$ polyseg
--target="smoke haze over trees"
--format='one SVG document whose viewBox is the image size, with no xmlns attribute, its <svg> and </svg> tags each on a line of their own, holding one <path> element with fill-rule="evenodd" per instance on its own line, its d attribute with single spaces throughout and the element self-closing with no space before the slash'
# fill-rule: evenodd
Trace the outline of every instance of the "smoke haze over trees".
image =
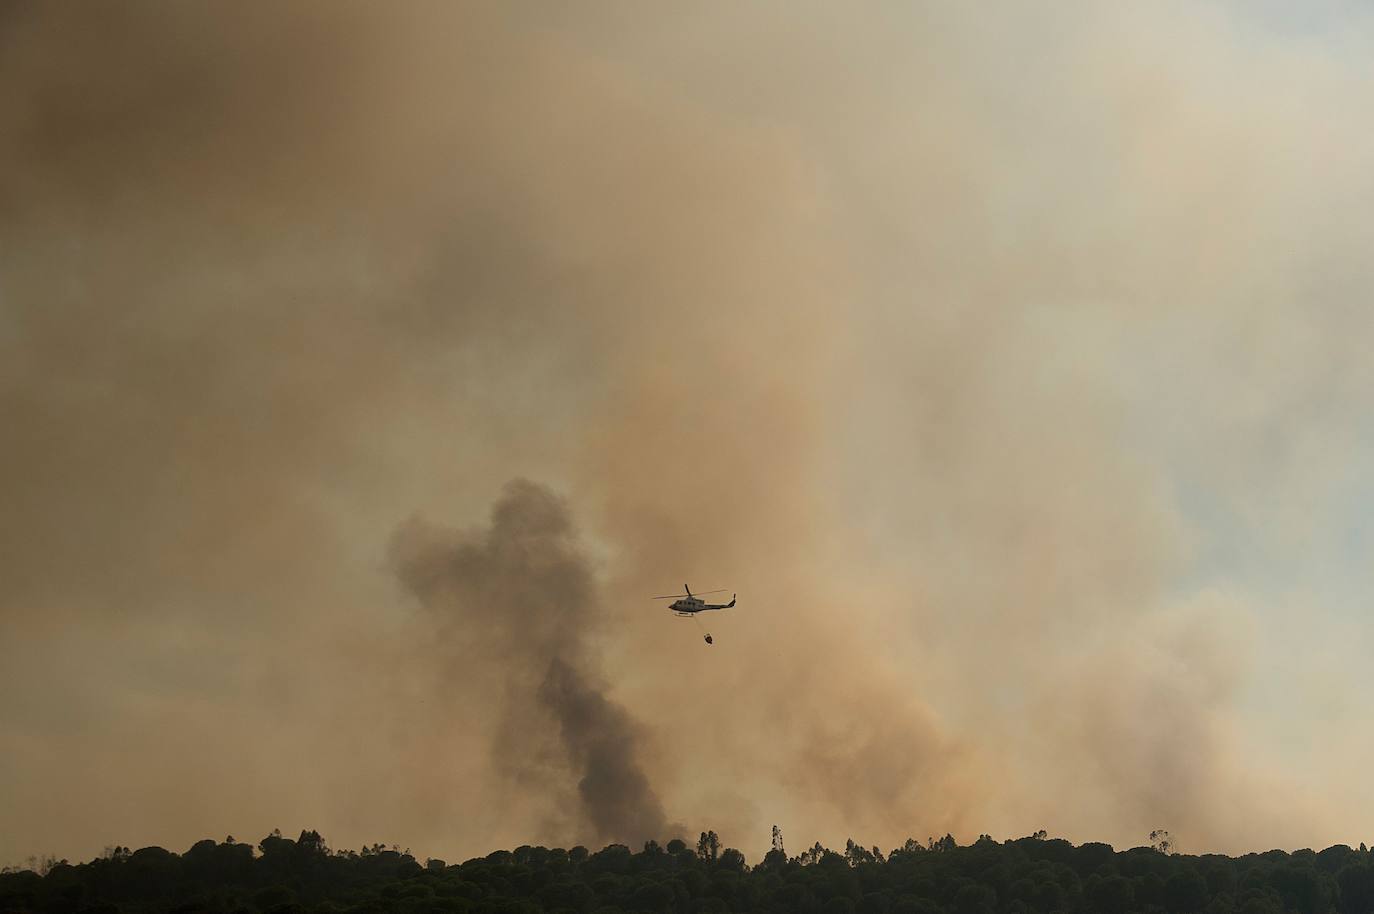
<svg viewBox="0 0 1374 914">
<path fill-rule="evenodd" d="M 41 853 L 86 860 L 111 842 L 185 848 L 214 827 L 257 836 L 282 821 L 309 822 L 345 847 L 386 835 L 453 860 L 532 842 L 555 848 L 642 840 L 708 824 L 761 860 L 773 821 L 835 848 L 853 834 L 889 849 L 910 835 L 1050 834 L 1127 846 L 1164 823 L 1197 852 L 1358 842 L 1374 811 L 1374 695 L 1362 683 L 1373 644 L 1368 521 L 1373 504 L 1374 146 L 1361 113 L 1374 107 L 1374 16 L 1357 5 L 1055 3 L 1051 8 L 949 3 L 501 3 L 41 3 L 0 4 L 0 865 Z M 646 598 L 684 584 L 739 591 L 738 607 L 712 617 L 714 644 Z"/>
</svg>

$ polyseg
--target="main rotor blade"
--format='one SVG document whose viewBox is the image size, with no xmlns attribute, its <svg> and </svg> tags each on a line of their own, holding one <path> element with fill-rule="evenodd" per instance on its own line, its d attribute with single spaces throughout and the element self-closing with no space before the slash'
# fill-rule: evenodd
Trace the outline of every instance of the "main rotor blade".
<svg viewBox="0 0 1374 914">
<path fill-rule="evenodd" d="M 686 599 L 686 594 L 672 594 L 674 595 L 655 596 L 651 599 Z M 701 596 L 699 595 L 727 592 L 726 589 L 713 590 L 694 592 L 691 596 Z"/>
</svg>

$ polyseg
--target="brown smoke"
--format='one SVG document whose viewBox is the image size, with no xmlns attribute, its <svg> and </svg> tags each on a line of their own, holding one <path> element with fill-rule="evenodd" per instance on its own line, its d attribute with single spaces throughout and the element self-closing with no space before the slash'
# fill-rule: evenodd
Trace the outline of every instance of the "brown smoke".
<svg viewBox="0 0 1374 914">
<path fill-rule="evenodd" d="M 696 4 L 673 12 L 623 5 L 277 3 L 270 6 L 18 3 L 0 7 L 0 418 L 0 860 L 316 826 L 338 847 L 383 840 L 450 857 L 522 843 L 650 834 L 670 815 L 758 855 L 776 821 L 794 844 L 1034 832 L 1130 844 L 1163 825 L 1192 850 L 1349 841 L 1372 806 L 1354 674 L 1364 615 L 1338 625 L 1322 556 L 1351 545 L 1332 518 L 1360 498 L 1370 434 L 1369 206 L 1374 155 L 1359 117 L 1372 96 L 1358 16 L 1344 38 L 1293 32 L 1232 9 L 1069 7 L 1051 13 L 948 6 Z M 683 584 L 739 590 L 739 606 L 705 620 L 717 643 L 645 599 Z M 478 532 L 412 523 L 394 541 L 406 589 L 385 559 L 387 535 L 414 512 L 463 527 L 515 476 L 549 487 L 516 489 Z M 1345 746 L 1319 758 L 1296 754 L 1296 744 Z M 565 575 L 531 573 L 541 554 Z M 1291 567 L 1285 587 L 1254 584 Z"/>
<path fill-rule="evenodd" d="M 579 550 L 566 506 L 546 489 L 526 481 L 514 481 L 493 508 L 490 528 L 467 538 L 414 521 L 399 531 L 392 548 L 393 561 L 404 583 L 437 618 L 449 664 L 469 670 L 487 670 L 486 677 L 455 673 L 450 685 L 470 695 L 504 693 L 500 729 L 511 737 L 494 744 L 501 752 L 492 760 L 497 769 L 516 772 L 520 760 L 534 753 L 550 729 L 555 728 L 593 839 L 634 843 L 666 837 L 665 813 L 641 765 L 637 724 L 624 708 L 609 698 L 589 642 L 591 630 L 602 623 L 599 596 L 586 559 Z M 500 657 L 496 669 L 470 662 L 473 657 Z M 545 785 L 530 783 L 532 791 L 547 793 Z"/>
</svg>

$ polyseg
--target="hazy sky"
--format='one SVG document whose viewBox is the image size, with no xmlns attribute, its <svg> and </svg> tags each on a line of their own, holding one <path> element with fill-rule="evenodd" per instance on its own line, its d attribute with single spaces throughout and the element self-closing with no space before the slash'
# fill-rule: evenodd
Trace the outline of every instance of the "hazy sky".
<svg viewBox="0 0 1374 914">
<path fill-rule="evenodd" d="M 184 849 L 199 838 L 318 828 L 335 847 L 383 841 L 452 860 L 526 842 L 568 846 L 713 830 L 757 860 L 778 823 L 793 853 L 813 842 L 895 845 L 907 837 L 1052 834 L 1131 847 L 1164 826 L 1187 852 L 1358 844 L 1373 813 L 1369 594 L 1374 588 L 1374 308 L 1373 18 L 1356 4 L 456 4 L 400 3 L 0 5 L 0 811 L 0 864 L 38 853 L 87 858 L 111 843 Z M 738 608 L 693 623 L 647 598 L 682 586 L 738 590 Z"/>
</svg>

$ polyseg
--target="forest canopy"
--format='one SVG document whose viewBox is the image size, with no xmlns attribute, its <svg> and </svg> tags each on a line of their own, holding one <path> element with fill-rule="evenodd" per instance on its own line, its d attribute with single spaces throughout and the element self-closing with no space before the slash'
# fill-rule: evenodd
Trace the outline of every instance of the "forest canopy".
<svg viewBox="0 0 1374 914">
<path fill-rule="evenodd" d="M 951 836 L 908 841 L 887 852 L 849 840 L 842 851 L 815 845 L 790 857 L 775 826 L 771 851 L 753 865 L 710 830 L 695 840 L 648 841 L 637 853 L 619 843 L 598 850 L 523 846 L 452 864 L 381 843 L 354 850 L 331 850 L 318 831 L 303 831 L 293 840 L 276 831 L 255 844 L 202 839 L 180 855 L 159 847 L 113 847 L 87 863 L 45 860 L 0 872 L 0 910 L 3 914 L 190 912 L 305 914 L 309 912 L 475 912 L 598 914 L 730 912 L 797 912 L 801 914 L 1182 914 L 1368 914 L 1374 910 L 1374 861 L 1365 845 L 1254 853 L 1238 857 L 1177 854 L 1166 832 L 1153 832 L 1151 845 L 1119 851 L 1104 843 L 1073 844 L 1044 834 L 998 842 L 986 835 L 963 847 Z"/>
</svg>

